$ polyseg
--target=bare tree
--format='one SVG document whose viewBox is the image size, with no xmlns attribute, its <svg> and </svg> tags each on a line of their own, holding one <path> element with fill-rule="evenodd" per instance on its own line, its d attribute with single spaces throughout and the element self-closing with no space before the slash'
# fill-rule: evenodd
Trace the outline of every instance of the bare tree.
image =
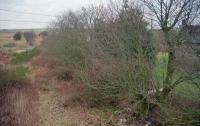
<svg viewBox="0 0 200 126">
<path fill-rule="evenodd" d="M 177 43 L 177 41 L 173 41 L 172 38 L 171 33 L 175 27 L 179 24 L 184 20 L 187 23 L 193 22 L 195 18 L 199 17 L 200 7 L 199 9 L 200 1 L 198 0 L 153 0 L 155 1 L 149 0 L 142 0 L 143 2 L 148 8 L 151 11 L 154 18 L 157 22 L 161 28 L 164 34 L 165 42 L 167 46 L 167 51 L 169 55 L 169 57 L 167 65 L 167 70 L 166 77 L 164 81 L 163 93 L 162 95 L 164 99 L 171 91 L 171 90 L 175 88 L 175 86 L 184 80 L 186 80 L 186 78 L 181 77 L 181 79 L 180 79 L 174 83 L 173 82 L 173 78 L 176 67 L 175 65 L 175 61 L 176 57 L 175 54 Z"/>
<path fill-rule="evenodd" d="M 90 6 L 82 9 L 76 12 L 67 12 L 60 16 L 54 24 L 54 27 L 59 30 L 60 39 L 65 42 L 66 60 L 67 64 L 72 64 L 77 65 L 78 71 L 83 71 L 89 75 L 85 78 L 85 74 L 81 74 L 81 81 L 87 81 L 88 88 L 99 97 L 96 99 L 106 99 L 116 97 L 120 97 L 120 93 L 113 95 L 114 93 L 126 90 L 128 94 L 140 100 L 146 99 L 146 95 L 151 85 L 152 67 L 152 63 L 155 57 L 151 39 L 150 31 L 147 27 L 147 23 L 143 17 L 143 12 L 140 7 L 133 2 L 123 1 L 121 2 L 114 2 L 107 7 L 103 6 Z M 130 80 L 132 81 L 122 83 L 123 80 Z M 118 78 L 113 78 L 114 75 Z M 113 101 L 117 103 L 117 100 Z"/>
</svg>

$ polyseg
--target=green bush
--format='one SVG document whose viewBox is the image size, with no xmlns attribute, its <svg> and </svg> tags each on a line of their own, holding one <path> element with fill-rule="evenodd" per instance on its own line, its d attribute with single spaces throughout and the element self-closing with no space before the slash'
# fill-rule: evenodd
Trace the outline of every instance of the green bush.
<svg viewBox="0 0 200 126">
<path fill-rule="evenodd" d="M 15 41 L 16 40 L 21 40 L 22 36 L 21 32 L 16 32 L 13 37 Z"/>
<path fill-rule="evenodd" d="M 11 63 L 16 64 L 22 63 L 28 61 L 33 57 L 37 55 L 39 52 L 40 51 L 36 48 L 33 49 L 29 51 L 26 51 L 21 53 L 17 53 L 13 54 L 11 61 Z"/>
</svg>

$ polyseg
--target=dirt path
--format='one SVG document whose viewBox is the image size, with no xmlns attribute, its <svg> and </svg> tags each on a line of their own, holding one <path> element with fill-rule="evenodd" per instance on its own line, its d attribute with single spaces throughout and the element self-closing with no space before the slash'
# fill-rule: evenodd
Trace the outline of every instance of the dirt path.
<svg viewBox="0 0 200 126">
<path fill-rule="evenodd" d="M 74 120 L 71 116 L 73 115 L 72 111 L 67 109 L 62 106 L 61 96 L 57 93 L 54 91 L 50 91 L 47 93 L 42 92 L 44 91 L 39 91 L 39 103 L 37 107 L 38 111 L 39 116 L 40 114 L 40 119 L 39 121 L 41 126 L 70 126 L 79 125 L 79 121 L 78 120 Z"/>
<path fill-rule="evenodd" d="M 40 118 L 39 121 L 39 126 L 77 126 L 81 125 L 79 119 L 76 117 L 78 113 L 75 112 L 79 108 L 68 108 L 64 107 L 65 97 L 61 94 L 64 93 L 60 90 L 63 88 L 70 82 L 63 82 L 59 82 L 51 75 L 51 71 L 49 67 L 44 65 L 40 66 L 39 65 L 33 66 L 32 65 L 34 64 L 30 63 L 28 65 L 31 70 L 31 72 L 29 75 L 29 77 L 36 88 L 39 98 L 37 102 L 37 107 L 36 105 L 37 112 Z M 38 61 L 37 57 L 33 59 Z M 72 110 L 75 109 L 77 109 L 76 110 Z"/>
<path fill-rule="evenodd" d="M 58 79 L 56 75 L 55 76 L 56 72 L 57 66 L 56 68 L 53 64 L 49 64 L 48 61 L 45 61 L 45 58 L 39 56 L 34 58 L 33 59 L 33 60 L 27 64 L 31 72 L 30 72 L 28 77 L 29 77 L 38 94 L 38 100 L 36 103 L 36 109 L 37 113 L 39 116 L 38 126 L 93 126 L 99 123 L 98 116 L 94 115 L 96 114 L 91 114 L 91 111 L 89 110 L 84 109 L 81 105 L 66 105 L 66 102 L 67 104 L 69 98 L 77 91 L 76 87 L 74 86 L 72 82 Z"/>
</svg>

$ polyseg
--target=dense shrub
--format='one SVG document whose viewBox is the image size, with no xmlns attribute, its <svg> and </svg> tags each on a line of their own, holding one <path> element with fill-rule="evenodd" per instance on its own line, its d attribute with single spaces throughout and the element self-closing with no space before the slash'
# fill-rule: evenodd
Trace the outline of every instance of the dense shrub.
<svg viewBox="0 0 200 126">
<path fill-rule="evenodd" d="M 36 33 L 32 31 L 33 32 L 24 32 L 24 37 L 28 43 L 32 46 L 34 43 L 33 44 L 35 37 L 36 39 Z"/>
<path fill-rule="evenodd" d="M 22 36 L 21 32 L 16 32 L 13 37 L 15 41 L 16 40 L 21 40 Z"/>
<path fill-rule="evenodd" d="M 65 63 L 70 69 L 73 65 L 73 72 L 78 80 L 84 85 L 84 90 L 82 98 L 86 98 L 90 105 L 115 105 L 123 99 L 139 100 L 144 100 L 147 93 L 153 84 L 152 75 L 152 69 L 155 57 L 155 53 L 152 44 L 152 38 L 151 31 L 147 27 L 148 23 L 143 18 L 143 14 L 139 7 L 129 2 L 129 7 L 125 9 L 123 4 L 119 6 L 118 14 L 117 12 L 116 14 L 114 8 L 107 8 L 100 6 L 93 6 L 88 8 L 84 8 L 80 11 L 76 13 L 70 11 L 65 13 L 61 16 L 58 19 L 53 25 L 59 34 L 55 46 L 59 43 L 63 43 L 64 55 Z M 61 50 L 60 48 L 56 50 Z"/>
</svg>

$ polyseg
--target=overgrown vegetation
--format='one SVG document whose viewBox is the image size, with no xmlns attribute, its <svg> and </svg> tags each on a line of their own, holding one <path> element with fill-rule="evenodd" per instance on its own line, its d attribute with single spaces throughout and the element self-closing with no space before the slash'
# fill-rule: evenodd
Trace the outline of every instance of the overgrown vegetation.
<svg viewBox="0 0 200 126">
<path fill-rule="evenodd" d="M 66 65 L 73 66 L 75 74 L 84 85 L 85 83 L 85 91 L 83 95 L 87 98 L 88 103 L 91 105 L 117 105 L 120 101 L 126 97 L 130 97 L 131 100 L 138 100 L 141 102 L 145 102 L 145 97 L 150 87 L 153 83 L 152 76 L 152 68 L 155 58 L 155 54 L 151 39 L 151 31 L 147 29 L 147 23 L 143 19 L 143 14 L 139 6 L 136 6 L 132 3 L 128 5 L 130 7 L 125 7 L 125 3 L 119 6 L 119 9 L 117 14 L 113 8 L 105 8 L 100 6 L 98 7 L 93 6 L 88 8 L 83 8 L 79 13 L 69 12 L 63 14 L 55 24 L 59 29 L 61 42 L 65 42 L 65 57 Z M 105 15 L 109 13 L 111 15 Z"/>
<path fill-rule="evenodd" d="M 48 49 L 45 53 L 59 59 L 65 63 L 67 70 L 71 72 L 76 80 L 83 86 L 82 91 L 78 96 L 82 103 L 86 103 L 90 107 L 116 107 L 124 113 L 122 118 L 126 118 L 129 123 L 140 120 L 146 124 L 157 125 L 193 125 L 195 126 L 200 124 L 199 115 L 198 100 L 200 96 L 199 81 L 199 70 L 195 68 L 191 73 L 184 71 L 186 67 L 192 69 L 195 66 L 186 63 L 178 64 L 181 60 L 176 56 L 178 47 L 176 42 L 180 39 L 179 32 L 173 29 L 177 24 L 170 26 L 169 22 L 170 18 L 164 19 L 165 14 L 161 15 L 163 19 L 160 23 L 165 36 L 165 42 L 168 46 L 165 52 L 157 52 L 153 45 L 153 39 L 152 30 L 148 28 L 148 24 L 144 19 L 144 14 L 142 10 L 142 6 L 135 4 L 131 1 L 126 0 L 121 2 L 111 2 L 108 7 L 102 6 L 91 6 L 87 8 L 83 8 L 77 12 L 67 11 L 51 24 L 52 35 L 45 40 L 50 41 L 45 44 L 46 49 Z M 189 88 L 184 90 L 180 85 L 189 85 L 191 88 L 195 98 L 187 97 L 179 91 L 189 92 Z M 145 3 L 149 7 L 155 7 L 152 1 Z M 189 57 L 194 56 L 194 54 L 184 56 Z M 169 1 L 161 6 L 167 5 Z M 182 50 L 180 54 L 185 54 Z M 167 14 L 172 11 L 166 11 Z M 172 10 L 176 7 L 180 9 L 177 5 Z"/>
<path fill-rule="evenodd" d="M 39 52 L 40 51 L 36 48 L 34 48 L 34 49 L 19 53 L 14 53 L 12 57 L 11 61 L 13 64 L 17 64 L 22 63 L 28 61 L 33 57 L 37 55 Z"/>
</svg>

